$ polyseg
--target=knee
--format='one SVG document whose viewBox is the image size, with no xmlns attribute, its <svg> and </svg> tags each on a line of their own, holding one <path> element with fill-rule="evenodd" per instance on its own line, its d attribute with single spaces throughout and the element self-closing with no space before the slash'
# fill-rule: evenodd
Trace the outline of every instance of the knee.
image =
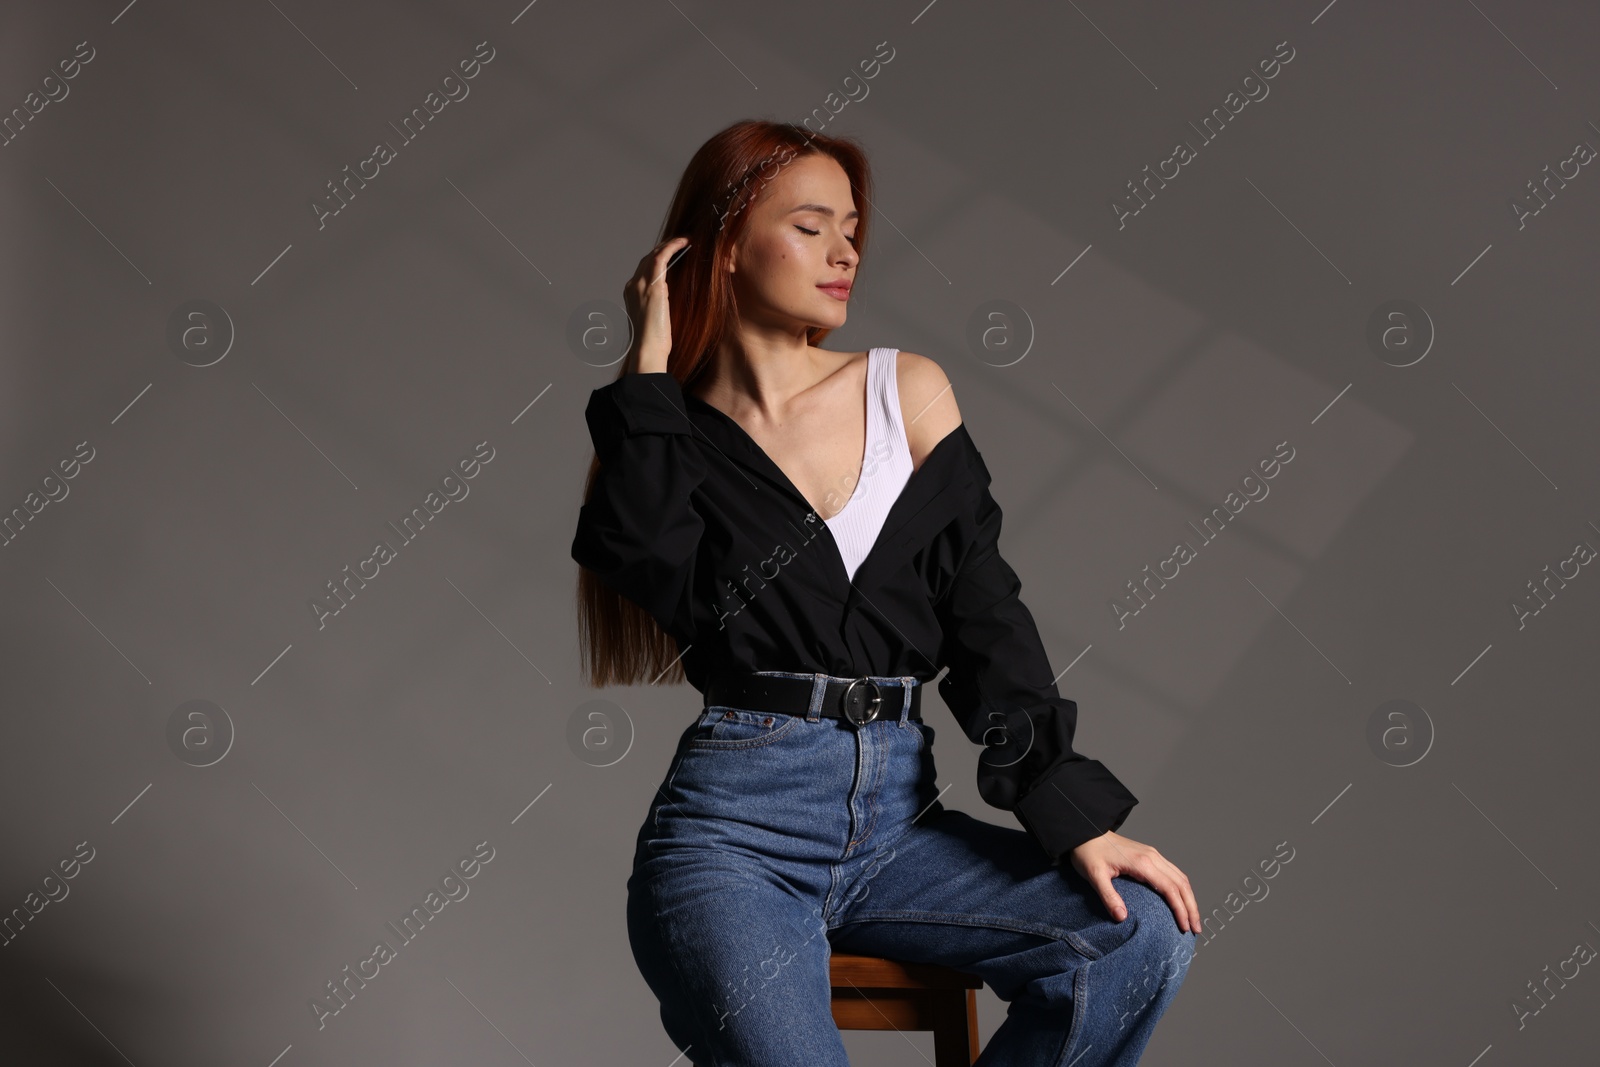
<svg viewBox="0 0 1600 1067">
<path fill-rule="evenodd" d="M 1142 969 L 1148 970 L 1159 983 L 1176 983 L 1181 981 L 1194 954 L 1197 937 L 1194 933 L 1180 930 L 1170 905 L 1163 896 L 1142 883 L 1119 877 L 1112 880 L 1128 909 L 1128 916 L 1122 923 L 1132 927 L 1127 932 L 1127 939 L 1117 951 L 1118 955 L 1137 957 Z"/>
</svg>

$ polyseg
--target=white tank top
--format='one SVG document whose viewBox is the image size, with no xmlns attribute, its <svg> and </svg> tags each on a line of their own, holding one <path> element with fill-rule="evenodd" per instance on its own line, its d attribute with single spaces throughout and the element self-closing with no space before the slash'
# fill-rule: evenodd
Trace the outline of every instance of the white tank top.
<svg viewBox="0 0 1600 1067">
<path fill-rule="evenodd" d="M 912 474 L 913 464 L 902 416 L 896 371 L 898 348 L 874 348 L 869 351 L 866 381 L 866 427 L 863 465 L 851 498 L 837 514 L 824 520 L 833 534 L 851 581 L 874 544 L 891 509 Z"/>
</svg>

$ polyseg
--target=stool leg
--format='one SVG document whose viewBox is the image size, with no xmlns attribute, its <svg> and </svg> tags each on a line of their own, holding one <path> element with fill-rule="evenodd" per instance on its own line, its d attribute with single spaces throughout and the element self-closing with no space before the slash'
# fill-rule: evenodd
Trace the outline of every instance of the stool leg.
<svg viewBox="0 0 1600 1067">
<path fill-rule="evenodd" d="M 968 1053 L 967 1067 L 976 1062 L 980 1053 L 978 1017 L 976 1003 L 976 991 L 968 988 L 965 992 L 965 1006 L 967 1019 Z"/>
<path fill-rule="evenodd" d="M 935 1024 L 934 1035 L 935 1067 L 970 1067 L 979 1054 L 975 995 L 973 990 L 954 990 L 930 991 L 929 999 L 934 1009 Z"/>
</svg>

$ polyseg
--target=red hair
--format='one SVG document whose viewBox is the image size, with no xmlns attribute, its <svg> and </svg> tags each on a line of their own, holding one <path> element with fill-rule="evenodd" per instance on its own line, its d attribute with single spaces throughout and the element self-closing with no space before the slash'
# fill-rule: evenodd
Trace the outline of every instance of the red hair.
<svg viewBox="0 0 1600 1067">
<path fill-rule="evenodd" d="M 730 250 L 749 226 L 750 208 L 783 166 L 807 155 L 825 155 L 837 161 L 847 175 L 860 217 L 855 232 L 859 271 L 869 232 L 872 179 L 864 150 L 851 139 L 817 134 L 797 124 L 747 119 L 724 128 L 703 143 L 685 167 L 656 241 L 685 235 L 690 241 L 667 270 L 672 342 L 667 369 L 686 389 L 708 368 L 722 341 L 732 338 L 738 319 L 732 282 L 725 266 Z M 650 614 L 599 581 L 589 569 L 580 567 L 577 594 L 580 652 L 590 686 L 685 681 L 678 648 Z M 582 498 L 587 503 L 600 463 L 592 456 Z M 806 342 L 815 347 L 832 331 L 826 327 L 809 327 Z M 624 361 L 622 373 L 630 373 L 631 359 Z"/>
</svg>

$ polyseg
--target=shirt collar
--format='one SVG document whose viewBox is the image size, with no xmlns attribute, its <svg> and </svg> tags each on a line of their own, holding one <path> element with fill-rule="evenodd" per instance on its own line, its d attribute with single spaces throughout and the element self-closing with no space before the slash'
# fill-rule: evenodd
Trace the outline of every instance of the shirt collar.
<svg viewBox="0 0 1600 1067">
<path fill-rule="evenodd" d="M 912 474 L 890 509 L 875 543 L 856 571 L 849 596 L 851 602 L 891 573 L 905 555 L 921 547 L 967 507 L 975 504 L 978 492 L 991 483 L 989 473 L 963 422 L 938 442 Z M 783 472 L 733 418 L 700 397 L 684 393 L 689 415 L 697 437 L 739 467 L 756 488 L 776 491 L 806 515 L 813 508 Z"/>
</svg>

